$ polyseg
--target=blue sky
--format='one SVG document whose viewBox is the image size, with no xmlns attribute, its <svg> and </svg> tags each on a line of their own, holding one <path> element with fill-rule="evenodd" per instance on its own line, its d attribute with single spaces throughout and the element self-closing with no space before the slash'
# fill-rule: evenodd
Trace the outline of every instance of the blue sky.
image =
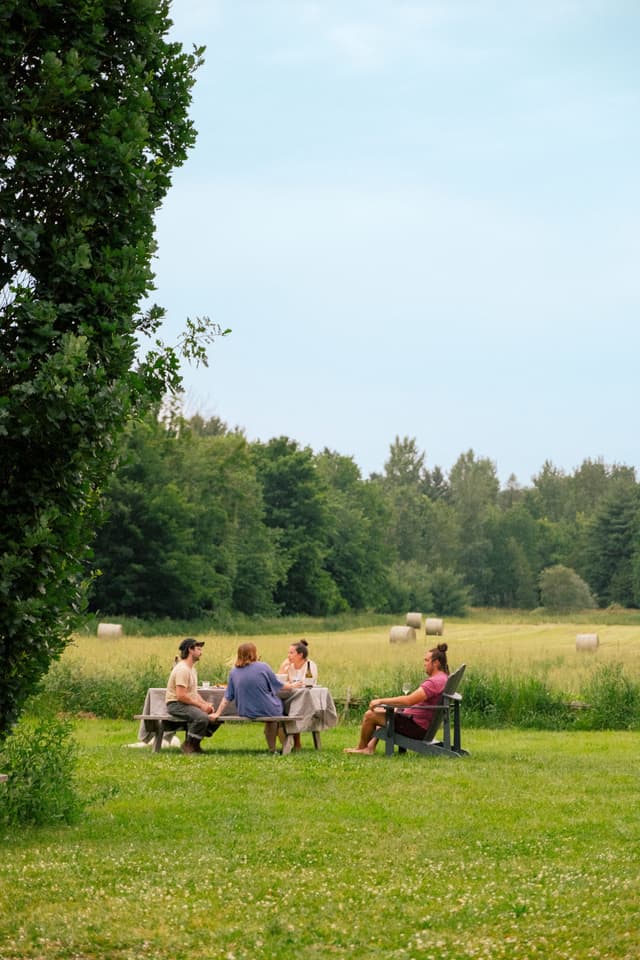
<svg viewBox="0 0 640 960">
<path fill-rule="evenodd" d="M 185 368 L 186 408 L 243 427 L 250 440 L 286 435 L 318 451 L 326 447 L 354 457 L 364 475 L 381 470 L 395 435 L 415 437 L 428 465 L 446 470 L 469 448 L 495 462 L 503 483 L 513 473 L 524 486 L 548 459 L 569 473 L 587 457 L 640 467 L 640 438 L 631 421 L 638 400 L 640 215 L 640 4 L 631 0 L 173 0 L 174 37 L 186 45 L 207 44 L 206 63 L 198 73 L 192 115 L 200 137 L 157 218 L 156 300 L 168 310 L 162 336 L 174 343 L 186 316 L 206 315 L 234 332 L 213 347 L 209 369 Z"/>
</svg>

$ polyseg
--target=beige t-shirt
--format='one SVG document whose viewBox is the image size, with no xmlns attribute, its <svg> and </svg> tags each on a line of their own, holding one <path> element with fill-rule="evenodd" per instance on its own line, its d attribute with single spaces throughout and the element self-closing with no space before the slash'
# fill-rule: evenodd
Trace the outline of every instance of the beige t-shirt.
<svg viewBox="0 0 640 960">
<path fill-rule="evenodd" d="M 194 668 L 190 668 L 185 661 L 181 661 L 174 666 L 168 681 L 165 697 L 165 703 L 178 702 L 177 692 L 176 688 L 178 685 L 186 687 L 187 693 L 192 697 L 196 695 L 198 683 L 197 674 Z"/>
</svg>

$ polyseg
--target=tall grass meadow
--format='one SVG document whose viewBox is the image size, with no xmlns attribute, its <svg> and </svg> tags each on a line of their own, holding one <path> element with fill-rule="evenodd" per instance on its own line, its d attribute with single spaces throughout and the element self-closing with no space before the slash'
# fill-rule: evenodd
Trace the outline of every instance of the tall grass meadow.
<svg viewBox="0 0 640 960">
<path fill-rule="evenodd" d="M 65 712 L 125 720 L 140 711 L 148 687 L 164 686 L 182 635 L 194 635 L 206 642 L 199 670 L 201 679 L 224 684 L 239 642 L 255 641 L 262 659 L 277 669 L 291 643 L 303 636 L 309 641 L 310 655 L 319 665 L 321 682 L 330 688 L 341 709 L 342 718 L 357 722 L 372 696 L 399 693 L 406 681 L 415 689 L 424 677 L 422 660 L 425 648 L 445 640 L 452 668 L 465 661 L 463 721 L 468 728 L 518 726 L 527 729 L 635 729 L 640 722 L 640 625 L 595 626 L 601 640 L 596 652 L 576 651 L 575 635 L 585 630 L 583 623 L 486 623 L 463 621 L 447 622 L 443 638 L 421 636 L 415 644 L 390 644 L 389 625 L 372 624 L 350 629 L 319 629 L 302 631 L 300 622 L 286 623 L 291 633 L 243 634 L 206 633 L 195 630 L 149 636 L 140 634 L 105 639 L 78 633 L 58 664 L 54 662 L 43 686 L 47 695 Z"/>
</svg>

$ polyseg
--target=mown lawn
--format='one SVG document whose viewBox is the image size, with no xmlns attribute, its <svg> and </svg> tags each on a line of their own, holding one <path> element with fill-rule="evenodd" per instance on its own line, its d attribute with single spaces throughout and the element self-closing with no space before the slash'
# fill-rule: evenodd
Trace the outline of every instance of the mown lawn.
<svg viewBox="0 0 640 960">
<path fill-rule="evenodd" d="M 135 739 L 134 722 L 86 720 L 78 722 L 80 790 L 92 800 L 81 822 L 73 827 L 4 831 L 0 899 L 0 957 L 4 960 L 248 960 L 385 957 L 389 960 L 453 960 L 459 958 L 558 958 L 562 960 L 636 960 L 640 953 L 640 808 L 638 797 L 640 734 L 464 731 L 463 742 L 472 755 L 459 761 L 414 756 L 367 758 L 342 754 L 342 748 L 355 742 L 356 728 L 341 727 L 323 734 L 323 751 L 314 753 L 307 734 L 303 753 L 284 758 L 265 754 L 259 728 L 221 730 L 205 758 L 124 747 Z"/>
</svg>

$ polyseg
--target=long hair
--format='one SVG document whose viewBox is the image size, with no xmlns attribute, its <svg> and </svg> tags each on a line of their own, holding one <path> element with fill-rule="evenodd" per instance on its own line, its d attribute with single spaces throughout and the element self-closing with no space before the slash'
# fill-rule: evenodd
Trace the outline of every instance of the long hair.
<svg viewBox="0 0 640 960">
<path fill-rule="evenodd" d="M 257 649 L 254 643 L 248 642 L 239 645 L 237 652 L 237 656 L 235 664 L 236 667 L 244 667 L 253 662 L 256 662 L 258 658 Z"/>
</svg>

